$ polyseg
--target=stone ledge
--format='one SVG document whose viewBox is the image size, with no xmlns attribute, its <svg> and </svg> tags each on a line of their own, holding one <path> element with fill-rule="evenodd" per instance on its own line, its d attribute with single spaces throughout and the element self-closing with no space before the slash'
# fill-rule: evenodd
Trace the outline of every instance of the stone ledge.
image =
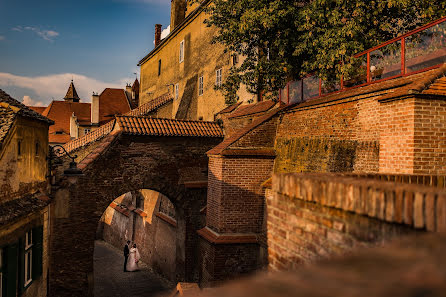
<svg viewBox="0 0 446 297">
<path fill-rule="evenodd" d="M 217 244 L 236 244 L 255 243 L 259 243 L 257 234 L 253 234 L 233 233 L 235 234 L 226 233 L 220 234 L 212 230 L 208 227 L 198 230 L 197 233 L 206 240 L 212 243 Z"/>
<path fill-rule="evenodd" d="M 173 227 L 177 227 L 177 221 L 174 219 L 170 217 L 163 213 L 159 212 L 158 212 L 154 214 L 156 216 L 165 222 L 173 226 Z"/>
</svg>

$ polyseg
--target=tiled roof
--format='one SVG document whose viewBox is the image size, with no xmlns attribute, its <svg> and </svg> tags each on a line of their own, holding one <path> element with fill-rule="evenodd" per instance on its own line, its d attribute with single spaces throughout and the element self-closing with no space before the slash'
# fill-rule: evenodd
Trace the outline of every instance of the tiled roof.
<svg viewBox="0 0 446 297">
<path fill-rule="evenodd" d="M 31 109 L 35 111 L 40 114 L 44 114 L 43 113 L 46 108 L 47 107 L 41 106 L 27 106 Z"/>
<path fill-rule="evenodd" d="M 72 101 L 78 102 L 80 99 L 78 95 L 74 86 L 74 84 L 72 80 L 71 82 L 68 89 L 66 94 L 64 98 L 65 99 L 70 100 L 74 100 Z"/>
<path fill-rule="evenodd" d="M 269 100 L 260 102 L 254 104 L 244 105 L 241 106 L 230 115 L 229 118 L 239 117 L 253 114 L 267 111 L 272 108 L 276 105 L 276 102 L 275 102 L 271 100 Z"/>
<path fill-rule="evenodd" d="M 84 103 L 64 101 L 54 101 L 44 110 L 43 115 L 53 120 L 55 124 L 52 126 L 50 126 L 49 133 L 49 143 L 65 143 L 71 140 L 70 133 L 70 119 L 73 111 L 79 122 L 85 125 L 90 125 L 90 120 L 91 114 L 90 107 L 90 103 Z M 56 132 L 61 133 L 63 134 L 56 134 Z"/>
<path fill-rule="evenodd" d="M 2 90 L 0 88 L 0 102 L 4 102 L 12 106 L 19 108 L 21 110 L 17 113 L 22 116 L 32 118 L 38 120 L 43 121 L 51 125 L 53 124 L 53 121 L 52 121 L 46 117 L 36 112 L 10 96 Z"/>
<path fill-rule="evenodd" d="M 217 113 L 216 115 L 220 114 L 229 113 L 233 111 L 237 108 L 242 104 L 242 102 L 238 102 L 238 103 L 233 104 L 225 108 Z"/>
<path fill-rule="evenodd" d="M 29 195 L 25 197 L 19 199 L 15 199 L 1 204 L 0 211 L 0 226 L 5 226 L 6 224 L 10 224 L 21 218 L 29 215 L 36 212 L 41 209 L 48 205 L 51 201 L 46 196 L 39 194 L 35 194 L 33 195 Z"/>
<path fill-rule="evenodd" d="M 131 109 L 124 90 L 122 89 L 117 89 L 107 88 L 99 95 L 99 120 L 101 125 L 113 119 L 115 115 L 119 115 L 127 113 Z M 90 116 L 88 120 L 90 122 Z"/>
<path fill-rule="evenodd" d="M 139 93 L 140 85 L 139 81 L 137 80 L 139 79 L 135 79 L 135 80 L 132 86 L 132 91 L 137 92 L 135 93 Z"/>
<path fill-rule="evenodd" d="M 279 111 L 283 110 L 283 108 L 278 108 L 269 111 L 256 119 L 248 125 L 238 130 L 219 144 L 207 152 L 208 155 L 217 155 L 221 154 L 230 146 L 242 137 L 263 123 L 269 120 L 275 116 Z"/>
<path fill-rule="evenodd" d="M 144 116 L 160 107 L 165 104 L 171 101 L 173 101 L 173 98 L 170 93 L 166 93 L 146 103 L 139 106 L 138 108 L 134 109 L 124 115 L 131 116 Z"/>
<path fill-rule="evenodd" d="M 124 116 L 117 116 L 117 122 L 123 133 L 137 135 L 160 136 L 183 136 L 206 137 L 224 137 L 223 132 L 220 126 L 216 122 L 194 121 L 165 119 L 146 117 Z"/>
<path fill-rule="evenodd" d="M 14 122 L 17 113 L 12 110 L 9 106 L 4 106 L 0 104 L 0 149 L 2 148 L 2 144 Z"/>
</svg>

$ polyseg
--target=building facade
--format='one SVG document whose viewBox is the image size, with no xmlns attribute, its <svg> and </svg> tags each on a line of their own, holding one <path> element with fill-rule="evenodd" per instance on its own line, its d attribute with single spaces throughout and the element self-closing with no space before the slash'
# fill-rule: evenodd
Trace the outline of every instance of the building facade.
<svg viewBox="0 0 446 297">
<path fill-rule="evenodd" d="M 141 84 L 140 103 L 148 102 L 168 92 L 174 97 L 171 110 L 170 118 L 212 121 L 215 114 L 226 107 L 224 95 L 213 88 L 220 85 L 228 74 L 230 68 L 237 60 L 229 53 L 224 53 L 224 47 L 220 44 L 211 44 L 212 39 L 216 33 L 216 28 L 208 27 L 203 23 L 207 16 L 203 9 L 211 2 L 206 0 L 201 4 L 187 2 L 186 0 L 172 0 L 171 5 L 171 13 L 170 32 L 168 36 L 161 40 L 161 25 L 156 25 L 155 36 L 155 48 L 138 63 L 141 68 Z M 246 92 L 242 87 L 239 95 L 240 101 L 245 102 L 255 100 L 255 96 Z"/>
<path fill-rule="evenodd" d="M 4 297 L 27 296 L 47 296 L 49 225 L 49 199 L 45 194 L 48 189 L 47 177 L 48 171 L 47 163 L 48 147 L 48 129 L 53 122 L 23 105 L 0 90 L 0 227 L 0 296 Z"/>
</svg>

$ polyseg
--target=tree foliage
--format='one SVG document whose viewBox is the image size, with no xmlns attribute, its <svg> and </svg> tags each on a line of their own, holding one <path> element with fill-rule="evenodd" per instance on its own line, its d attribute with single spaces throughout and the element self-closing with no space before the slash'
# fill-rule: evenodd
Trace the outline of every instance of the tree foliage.
<svg viewBox="0 0 446 297">
<path fill-rule="evenodd" d="M 404 33 L 430 21 L 446 15 L 446 0 L 437 1 L 417 0 L 312 0 L 212 0 L 207 7 L 208 17 L 205 22 L 210 26 L 216 27 L 217 33 L 213 41 L 223 44 L 227 50 L 243 57 L 238 65 L 232 67 L 221 88 L 226 98 L 227 103 L 235 102 L 237 92 L 242 82 L 250 92 L 256 94 L 263 93 L 274 97 L 289 79 L 297 79 L 309 74 L 316 74 L 325 79 L 335 78 L 351 69 L 353 64 L 350 57 L 359 52 Z"/>
</svg>

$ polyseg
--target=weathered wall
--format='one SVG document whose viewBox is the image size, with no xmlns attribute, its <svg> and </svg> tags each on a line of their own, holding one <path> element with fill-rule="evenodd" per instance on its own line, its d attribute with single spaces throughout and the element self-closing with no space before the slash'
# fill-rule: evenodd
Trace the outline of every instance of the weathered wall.
<svg viewBox="0 0 446 297">
<path fill-rule="evenodd" d="M 106 209 L 100 223 L 103 227 L 100 236 L 109 243 L 122 250 L 127 240 L 137 244 L 141 256 L 141 260 L 162 275 L 172 281 L 176 281 L 176 249 L 177 241 L 175 212 L 173 204 L 164 196 L 154 191 L 148 190 L 142 190 L 133 194 L 128 193 L 122 196 L 130 197 L 130 199 L 122 197 L 114 200 L 115 205 Z M 183 249 L 186 247 L 182 246 L 179 248 Z"/>
<path fill-rule="evenodd" d="M 329 174 L 293 174 L 274 174 L 272 184 L 272 190 L 267 191 L 267 206 L 269 267 L 274 270 L 286 270 L 296 268 L 302 263 L 311 262 L 318 259 L 343 254 L 354 248 L 384 243 L 395 237 L 420 231 L 446 231 L 446 193 L 445 189 L 415 185 L 382 181 L 374 179 L 359 179 L 352 176 L 344 176 Z"/>
<path fill-rule="evenodd" d="M 221 140 L 217 138 L 160 137 L 143 137 L 112 133 L 103 139 L 103 144 L 88 157 L 88 165 L 83 168 L 84 175 L 73 186 L 65 185 L 55 193 L 55 208 L 60 210 L 52 215 L 54 229 L 51 238 L 51 273 L 53 277 L 50 282 L 52 296 L 84 296 L 90 294 L 92 289 L 93 257 L 94 241 L 98 223 L 103 213 L 113 200 L 124 193 L 146 189 L 150 189 L 162 193 L 170 199 L 175 206 L 178 232 L 176 247 L 184 244 L 186 248 L 176 253 L 176 276 L 180 280 L 195 276 L 198 268 L 195 253 L 197 253 L 198 237 L 196 230 L 202 227 L 199 212 L 206 203 L 206 189 L 189 189 L 184 183 L 201 175 L 206 176 L 208 163 L 206 152 Z M 72 267 L 68 271 L 65 267 Z"/>
<path fill-rule="evenodd" d="M 3 264 L 4 266 L 9 259 L 7 257 L 6 247 L 13 245 L 18 246 L 19 240 L 23 240 L 27 232 L 38 226 L 43 226 L 42 257 L 42 274 L 37 279 L 33 279 L 32 283 L 28 287 L 24 289 L 20 296 L 29 297 L 33 296 L 38 297 L 46 297 L 47 295 L 48 272 L 49 262 L 49 211 L 50 205 L 38 211 L 34 212 L 27 216 L 19 219 L 12 223 L 4 225 L 0 230 L 0 246 L 3 251 Z M 23 267 L 17 267 L 17 271 L 21 271 L 23 274 Z M 7 273 L 4 270 L 4 278 Z M 18 282 L 18 274 L 15 279 Z M 15 287 L 18 288 L 18 283 Z"/>
<path fill-rule="evenodd" d="M 17 117 L 15 122 L 5 141 L 4 147 L 0 154 L 0 201 L 3 202 L 17 198 L 25 194 L 33 192 L 40 188 L 45 189 L 46 185 L 46 179 L 45 177 L 48 173 L 46 156 L 48 155 L 48 125 L 38 121 Z M 18 147 L 20 141 L 21 153 L 22 154 L 18 155 Z M 36 144 L 39 149 L 36 154 Z"/>
<path fill-rule="evenodd" d="M 210 43 L 215 33 L 216 28 L 208 28 L 203 22 L 207 16 L 203 11 L 190 16 L 180 29 L 172 33 L 168 39 L 163 41 L 147 61 L 141 65 L 141 83 L 140 104 L 143 104 L 163 94 L 168 90 L 173 96 L 175 84 L 179 83 L 179 98 L 173 101 L 172 118 L 180 112 L 181 117 L 175 117 L 197 120 L 202 117 L 206 121 L 214 121 L 214 114 L 226 107 L 224 97 L 219 91 L 214 90 L 216 78 L 216 70 L 222 68 L 222 75 L 223 79 L 228 75 L 232 60 L 229 53 L 224 53 L 222 45 Z M 198 96 L 198 79 L 201 75 L 204 79 L 204 95 Z M 179 63 L 179 49 L 181 40 L 184 40 L 184 62 Z M 245 95 L 247 91 L 241 91 L 239 95 L 241 99 L 253 97 L 251 95 Z M 158 76 L 158 65 L 161 59 L 161 74 Z"/>
</svg>

